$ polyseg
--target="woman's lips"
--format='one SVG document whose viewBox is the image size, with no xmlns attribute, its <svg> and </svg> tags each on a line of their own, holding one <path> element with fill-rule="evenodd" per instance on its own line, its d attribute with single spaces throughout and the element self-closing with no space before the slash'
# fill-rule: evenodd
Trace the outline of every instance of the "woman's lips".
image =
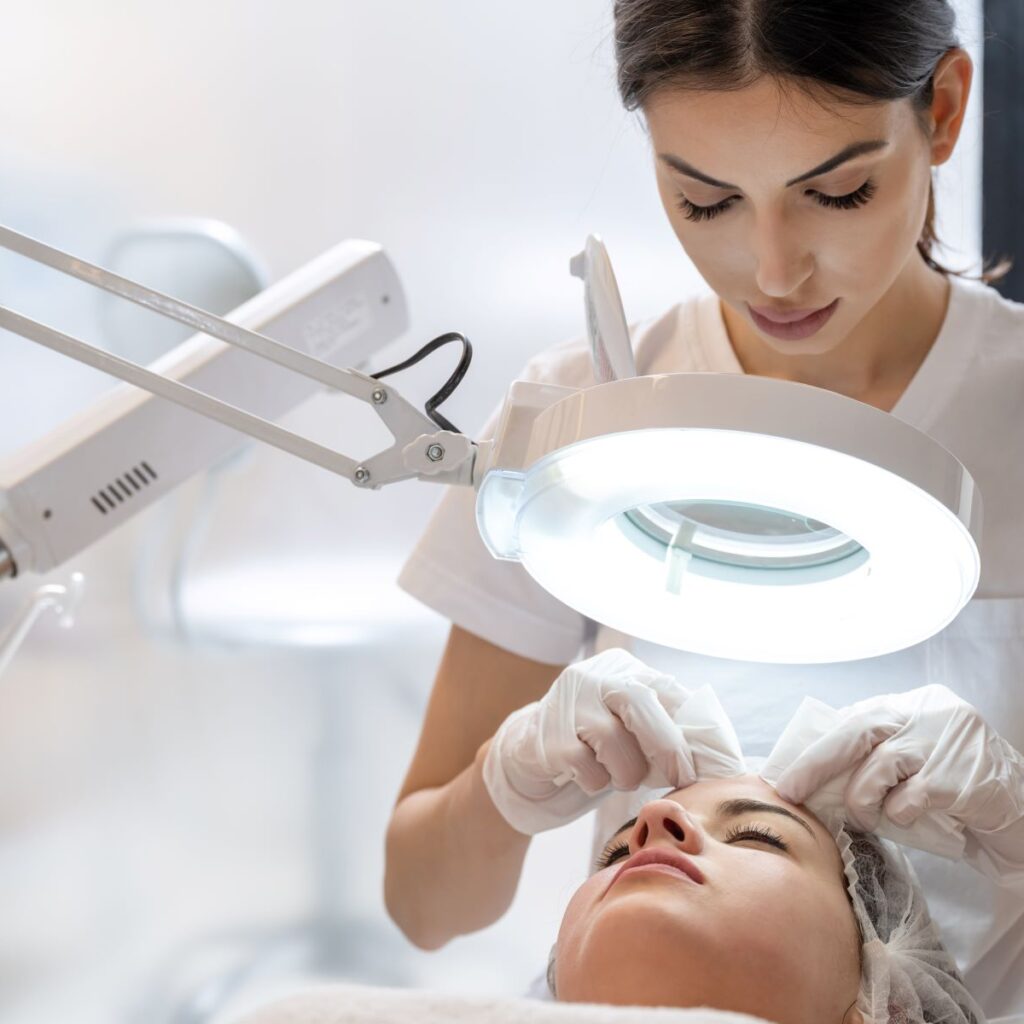
<svg viewBox="0 0 1024 1024">
<path fill-rule="evenodd" d="M 773 312 L 770 308 L 747 306 L 756 327 L 765 333 L 784 340 L 799 340 L 809 337 L 815 333 L 830 319 L 838 304 L 838 297 L 831 304 L 816 310 L 794 310 L 783 313 Z"/>
<path fill-rule="evenodd" d="M 605 892 L 626 873 L 643 868 L 668 872 L 677 877 L 682 877 L 695 884 L 704 884 L 703 874 L 695 863 L 681 851 L 662 849 L 641 850 L 627 859 L 615 874 L 606 888 Z"/>
<path fill-rule="evenodd" d="M 695 883 L 684 873 L 666 864 L 660 863 L 652 863 L 650 864 L 632 866 L 624 874 L 632 875 L 638 873 L 661 873 L 673 878 L 684 880 L 691 884 Z M 619 876 L 616 876 L 615 882 L 619 880 Z"/>
</svg>

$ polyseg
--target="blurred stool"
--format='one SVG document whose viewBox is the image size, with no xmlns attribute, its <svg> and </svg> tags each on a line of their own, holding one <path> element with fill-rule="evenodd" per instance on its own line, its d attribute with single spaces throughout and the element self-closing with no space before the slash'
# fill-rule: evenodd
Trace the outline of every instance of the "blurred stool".
<svg viewBox="0 0 1024 1024">
<path fill-rule="evenodd" d="M 195 937 L 167 958 L 156 983 L 139 1002 L 138 1020 L 155 1021 L 154 1008 L 170 1005 L 167 1024 L 205 1024 L 251 992 L 275 983 L 291 986 L 314 979 L 346 980 L 381 986 L 407 987 L 417 980 L 407 967 L 410 949 L 396 928 L 350 909 L 353 825 L 347 816 L 354 788 L 360 785 L 359 765 L 346 764 L 346 752 L 357 748 L 371 729 L 381 733 L 381 721 L 360 720 L 361 695 L 386 689 L 418 717 L 422 710 L 419 692 L 390 659 L 399 640 L 403 663 L 433 664 L 439 656 L 447 632 L 445 623 L 394 586 L 400 562 L 381 558 L 308 568 L 266 565 L 199 574 L 183 583 L 178 614 L 189 643 L 251 648 L 291 648 L 320 651 L 331 660 L 332 673 L 317 684 L 317 726 L 310 813 L 311 913 L 267 929 L 240 928 Z M 192 964 L 215 959 L 233 961 L 197 984 Z"/>
</svg>

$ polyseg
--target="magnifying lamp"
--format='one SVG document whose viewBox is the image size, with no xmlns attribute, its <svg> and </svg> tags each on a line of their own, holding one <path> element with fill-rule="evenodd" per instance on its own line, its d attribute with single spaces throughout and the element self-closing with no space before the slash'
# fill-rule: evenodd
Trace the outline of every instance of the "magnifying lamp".
<svg viewBox="0 0 1024 1024">
<path fill-rule="evenodd" d="M 228 345 L 355 397 L 372 407 L 394 438 L 393 446 L 360 463 L 186 384 L 186 371 L 170 376 L 139 366 L 0 307 L 0 325 L 225 425 L 275 445 L 372 489 L 409 477 L 476 487 L 478 529 L 494 557 L 516 561 L 553 596 L 599 622 L 656 643 L 719 657 L 782 663 L 823 663 L 879 656 L 921 642 L 946 626 L 974 594 L 980 575 L 981 498 L 969 473 L 953 454 L 922 432 L 873 407 L 817 387 L 741 374 L 691 373 L 634 376 L 631 344 L 612 268 L 600 239 L 592 236 L 569 268 L 584 280 L 588 330 L 599 384 L 581 390 L 518 381 L 511 386 L 494 441 L 473 442 L 431 409 L 421 413 L 378 378 L 330 363 L 259 332 L 251 310 L 222 319 L 1 227 L 0 244 L 187 325 Z M 66 529 L 21 487 L 16 503 L 1 475 L 8 502 L 0 523 L 9 574 L 19 566 L 16 549 L 31 553 L 33 533 Z M 361 260 L 336 272 L 342 287 Z M 84 496 L 74 514 L 89 513 Z M 396 276 L 386 287 L 400 297 Z"/>
</svg>

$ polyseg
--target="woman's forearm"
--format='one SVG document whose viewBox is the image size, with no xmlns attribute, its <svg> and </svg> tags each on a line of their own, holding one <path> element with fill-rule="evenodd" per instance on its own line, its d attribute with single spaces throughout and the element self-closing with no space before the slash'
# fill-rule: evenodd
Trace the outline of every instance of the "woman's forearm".
<svg viewBox="0 0 1024 1024">
<path fill-rule="evenodd" d="M 478 749 L 474 762 L 445 785 L 409 793 L 394 807 L 386 839 L 385 902 L 390 916 L 414 944 L 425 949 L 437 949 L 454 937 L 480 929 L 494 922 L 505 912 L 514 897 L 530 837 L 513 829 L 495 808 L 483 783 L 482 768 L 490 740 Z"/>
</svg>

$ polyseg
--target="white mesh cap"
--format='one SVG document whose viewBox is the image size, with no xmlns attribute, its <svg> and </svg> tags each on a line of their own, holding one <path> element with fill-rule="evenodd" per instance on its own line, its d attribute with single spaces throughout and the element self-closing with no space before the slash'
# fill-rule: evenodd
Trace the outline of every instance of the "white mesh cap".
<svg viewBox="0 0 1024 1024">
<path fill-rule="evenodd" d="M 822 822 L 833 832 L 843 863 L 849 894 L 862 939 L 861 984 L 857 1004 L 868 1024 L 984 1024 L 984 1014 L 965 986 L 953 957 L 944 947 L 910 863 L 898 845 L 872 834 L 849 831 L 838 817 Z"/>
</svg>

